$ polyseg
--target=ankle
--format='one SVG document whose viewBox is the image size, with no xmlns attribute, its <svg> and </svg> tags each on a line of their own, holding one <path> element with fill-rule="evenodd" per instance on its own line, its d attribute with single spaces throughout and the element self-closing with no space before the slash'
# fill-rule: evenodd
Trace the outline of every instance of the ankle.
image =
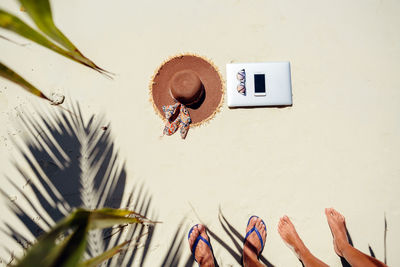
<svg viewBox="0 0 400 267">
<path fill-rule="evenodd" d="M 243 265 L 246 266 L 252 266 L 252 263 L 258 261 L 258 257 L 257 253 L 253 247 L 253 249 L 247 246 L 244 246 L 243 251 Z"/>
<path fill-rule="evenodd" d="M 245 243 L 247 244 L 243 247 L 243 256 L 249 257 L 251 258 L 255 258 L 253 257 L 257 258 L 258 252 L 256 247 L 255 249 L 255 247 L 251 245 L 246 245 L 249 243 Z"/>
<path fill-rule="evenodd" d="M 348 250 L 354 248 L 347 242 L 341 242 L 341 243 L 337 245 L 337 248 L 342 256 L 344 256 Z"/>
<path fill-rule="evenodd" d="M 208 262 L 206 263 L 199 263 L 199 266 L 202 267 L 214 267 L 214 263 L 212 262 Z"/>
<path fill-rule="evenodd" d="M 214 261 L 212 257 L 204 257 L 200 260 L 198 261 L 200 262 L 198 262 L 201 267 L 213 267 L 214 265 Z"/>
<path fill-rule="evenodd" d="M 299 242 L 299 243 L 294 249 L 294 250 L 297 255 L 299 259 L 303 261 L 305 259 L 313 255 L 311 253 L 308 249 L 304 244 L 303 242 Z"/>
</svg>

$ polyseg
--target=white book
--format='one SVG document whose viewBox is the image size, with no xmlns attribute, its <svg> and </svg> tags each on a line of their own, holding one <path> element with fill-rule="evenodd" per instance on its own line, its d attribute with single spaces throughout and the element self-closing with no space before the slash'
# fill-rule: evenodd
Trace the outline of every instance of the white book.
<svg viewBox="0 0 400 267">
<path fill-rule="evenodd" d="M 291 81 L 290 62 L 265 62 L 263 63 L 237 63 L 227 64 L 226 68 L 227 74 L 227 101 L 229 107 L 241 107 L 264 106 L 288 106 L 292 105 L 292 94 Z M 245 82 L 244 82 L 246 90 L 245 94 L 239 93 L 237 89 L 240 82 L 237 76 L 240 71 L 244 70 L 245 76 Z"/>
</svg>

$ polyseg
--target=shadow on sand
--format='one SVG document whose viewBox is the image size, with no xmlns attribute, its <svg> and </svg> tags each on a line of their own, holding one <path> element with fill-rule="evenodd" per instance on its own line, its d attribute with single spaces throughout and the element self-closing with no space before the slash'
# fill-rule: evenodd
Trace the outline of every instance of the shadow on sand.
<svg viewBox="0 0 400 267">
<path fill-rule="evenodd" d="M 155 214 L 151 210 L 152 198 L 143 184 L 136 184 L 127 191 L 126 187 L 126 175 L 125 164 L 121 161 L 115 148 L 109 127 L 103 116 L 92 116 L 85 122 L 79 104 L 75 103 L 70 107 L 71 113 L 52 108 L 44 111 L 37 110 L 38 116 L 37 120 L 28 113 L 21 115 L 20 126 L 25 131 L 20 145 L 15 140 L 14 144 L 24 161 L 12 162 L 20 176 L 26 181 L 22 184 L 18 184 L 12 177 L 6 177 L 6 183 L 19 193 L 19 198 L 7 195 L 4 183 L 1 189 L 1 193 L 8 201 L 8 205 L 18 219 L 25 227 L 29 234 L 24 234 L 7 221 L 7 218 L 3 219 L 1 231 L 19 243 L 24 250 L 31 245 L 32 237 L 37 237 L 77 207 L 92 209 L 104 207 L 121 208 L 127 208 L 154 219 Z M 89 233 L 88 246 L 85 257 L 93 257 L 112 247 L 127 240 L 133 240 L 127 249 L 107 262 L 105 266 L 130 266 L 134 262 L 142 266 L 146 258 L 147 251 L 152 241 L 154 228 L 150 226 L 139 225 L 123 226 L 101 230 L 94 230 Z M 125 195 L 129 196 L 127 200 L 121 199 Z M 12 251 L 7 250 L 11 256 Z"/>
<path fill-rule="evenodd" d="M 231 247 L 212 231 L 208 229 L 211 237 L 213 238 L 223 247 L 229 252 L 239 265 L 243 264 L 242 263 L 242 253 L 244 240 L 244 236 L 240 234 L 238 230 L 232 226 L 232 225 L 226 218 L 223 214 L 221 208 L 219 208 L 219 212 L 218 217 L 220 223 L 223 229 L 232 241 L 234 248 Z M 274 267 L 274 265 L 261 254 L 259 260 L 268 267 Z"/>
<path fill-rule="evenodd" d="M 383 261 L 386 265 L 387 263 L 387 251 L 386 247 L 387 241 L 387 222 L 386 215 L 384 215 L 384 259 Z M 347 262 L 345 258 L 341 257 L 340 256 L 342 266 L 345 267 L 351 267 L 351 265 Z M 346 227 L 346 232 L 348 240 L 350 245 L 354 247 L 353 241 L 347 228 Z M 371 246 L 369 245 L 368 244 L 369 253 L 372 258 L 376 259 L 375 253 Z"/>
<path fill-rule="evenodd" d="M 207 232 L 210 238 L 210 243 L 213 247 L 213 243 L 217 243 L 225 249 L 233 257 L 237 264 L 237 266 L 242 266 L 242 253 L 244 238 L 239 232 L 238 230 L 233 227 L 231 223 L 227 220 L 220 209 L 218 217 L 220 223 L 226 233 L 230 238 L 233 244 L 234 245 L 229 244 L 226 242 L 206 225 L 203 223 L 207 228 Z M 194 262 L 193 257 L 189 257 L 186 259 L 182 259 L 181 255 L 184 250 L 189 250 L 189 246 L 187 242 L 187 235 L 188 233 L 186 228 L 181 226 L 185 220 L 184 218 L 181 223 L 178 227 L 169 250 L 168 256 L 164 260 L 162 266 L 184 266 L 193 266 Z M 274 265 L 261 255 L 260 261 L 268 267 L 274 267 Z M 219 266 L 219 264 L 223 264 L 220 266 L 226 266 L 222 263 L 215 262 L 215 266 Z M 197 219 L 201 222 L 200 218 Z M 218 257 L 214 257 L 215 260 Z M 182 247 L 182 242 L 184 244 Z"/>
<path fill-rule="evenodd" d="M 50 114 L 40 113 L 38 120 L 29 115 L 21 115 L 21 127 L 25 129 L 21 144 L 13 143 L 24 160 L 12 163 L 25 181 L 21 186 L 10 177 L 6 177 L 6 183 L 19 193 L 19 199 L 6 194 L 4 184 L 0 192 L 6 199 L 9 207 L 18 219 L 25 227 L 29 234 L 23 234 L 3 218 L 1 231 L 16 241 L 24 250 L 31 245 L 32 237 L 37 237 L 78 206 L 92 209 L 104 207 L 128 208 L 154 220 L 156 215 L 151 207 L 152 197 L 142 184 L 134 184 L 130 190 L 126 189 L 126 176 L 125 163 L 121 162 L 114 144 L 109 125 L 102 116 L 92 116 L 86 121 L 83 117 L 79 104 L 75 103 L 70 108 L 73 114 L 63 111 L 52 109 L 46 110 Z M 105 266 L 140 266 L 144 264 L 153 240 L 154 227 L 139 225 L 122 225 L 112 228 L 90 232 L 86 257 L 92 257 L 126 240 L 133 240 L 128 248 L 102 265 Z M 171 240 L 166 254 L 162 258 L 162 266 L 193 266 L 195 262 L 192 257 L 182 257 L 183 250 L 188 250 L 186 229 L 182 226 L 185 219 L 183 219 Z M 233 257 L 239 266 L 242 262 L 242 252 L 244 237 L 226 218 L 220 208 L 218 218 L 223 229 L 230 239 L 233 245 L 229 245 L 211 229 L 207 229 L 212 242 L 217 242 Z M 13 253 L 3 243 L 3 249 L 10 255 L 11 260 L 0 259 L 4 263 L 13 262 Z M 259 260 L 269 267 L 275 266 L 262 255 Z M 387 224 L 385 216 L 384 248 L 386 264 L 386 242 Z M 342 266 L 351 266 L 345 261 L 342 257 Z M 369 246 L 371 256 L 376 257 L 373 249 Z M 130 197 L 125 201 L 121 198 L 125 195 Z M 354 244 L 348 233 L 350 245 Z"/>
</svg>

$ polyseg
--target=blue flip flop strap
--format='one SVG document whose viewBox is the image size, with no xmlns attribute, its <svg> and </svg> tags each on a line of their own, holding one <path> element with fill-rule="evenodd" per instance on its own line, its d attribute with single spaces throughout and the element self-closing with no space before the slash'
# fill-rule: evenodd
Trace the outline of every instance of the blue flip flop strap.
<svg viewBox="0 0 400 267">
<path fill-rule="evenodd" d="M 248 231 L 245 237 L 245 239 L 244 244 L 246 241 L 248 236 L 255 231 L 261 243 L 261 250 L 260 250 L 259 254 L 263 251 L 264 245 L 263 240 L 260 233 L 259 232 L 256 228 L 255 226 L 250 230 Z"/>
<path fill-rule="evenodd" d="M 248 221 L 247 226 L 250 224 L 251 219 L 255 217 L 256 218 L 260 218 L 258 216 L 254 215 L 250 217 Z"/>
<path fill-rule="evenodd" d="M 210 249 L 212 251 L 211 245 L 205 238 L 200 235 L 199 235 L 195 241 L 192 248 L 192 253 L 194 260 L 195 258 L 195 251 L 198 244 L 200 240 L 201 240 L 206 243 L 206 244 Z"/>
</svg>

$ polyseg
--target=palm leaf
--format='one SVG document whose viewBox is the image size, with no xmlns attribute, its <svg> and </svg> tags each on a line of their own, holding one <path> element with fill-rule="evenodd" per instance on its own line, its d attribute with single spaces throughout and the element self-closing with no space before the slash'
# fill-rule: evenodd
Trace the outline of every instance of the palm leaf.
<svg viewBox="0 0 400 267">
<path fill-rule="evenodd" d="M 42 34 L 31 27 L 20 19 L 14 15 L 0 9 L 0 27 L 13 32 L 40 45 L 41 45 L 51 50 L 72 60 L 89 67 L 109 77 L 106 73 L 108 72 L 97 66 L 91 61 L 85 57 L 79 52 L 77 48 L 71 51 L 63 48 L 54 43 Z"/>
<path fill-rule="evenodd" d="M 80 266 L 83 267 L 93 267 L 97 266 L 103 262 L 111 258 L 115 255 L 119 253 L 125 245 L 129 243 L 131 241 L 126 241 L 121 244 L 110 249 L 99 255 L 81 263 Z"/>
<path fill-rule="evenodd" d="M 60 245 L 54 246 L 53 251 L 47 251 L 48 255 L 53 254 L 54 261 L 50 261 L 48 265 L 44 264 L 38 265 L 40 264 L 34 264 L 30 266 L 41 266 L 48 267 L 52 266 L 69 267 L 74 267 L 78 265 L 83 255 L 86 248 L 87 241 L 88 221 L 83 221 L 79 226 L 76 231 L 71 234 L 68 238 L 67 242 Z M 58 250 L 57 247 L 62 247 Z"/>
<path fill-rule="evenodd" d="M 58 259 L 57 255 L 61 254 L 63 250 L 61 249 L 69 242 L 63 242 L 56 246 L 55 244 L 61 233 L 65 232 L 69 229 L 74 228 L 78 223 L 83 224 L 88 221 L 88 214 L 86 214 L 86 219 L 81 217 L 84 214 L 75 212 L 63 219 L 53 227 L 51 231 L 45 234 L 40 237 L 38 242 L 31 247 L 25 257 L 19 261 L 17 265 L 18 267 L 33 266 L 51 266 Z M 67 240 L 69 241 L 72 239 L 73 235 Z M 76 235 L 74 240 L 76 243 Z"/>
<path fill-rule="evenodd" d="M 122 215 L 118 215 L 119 211 L 117 211 L 115 215 L 110 212 L 103 212 L 100 210 L 96 210 L 91 213 L 90 218 L 90 229 L 101 229 L 109 227 L 111 227 L 117 224 L 130 223 L 144 223 L 141 219 L 133 217 L 126 217 Z"/>
<path fill-rule="evenodd" d="M 0 231 L 6 234 L 6 239 L 2 243 L 9 244 L 12 240 L 22 247 L 12 252 L 3 246 L 0 251 L 9 258 L 3 262 L 15 261 L 13 255 L 20 254 L 22 250 L 26 252 L 36 243 L 35 239 L 41 240 L 46 232 L 57 222 L 61 220 L 74 211 L 76 207 L 83 207 L 88 210 L 101 209 L 106 212 L 102 207 L 125 207 L 138 212 L 144 216 L 140 216 L 130 211 L 119 209 L 118 214 L 128 216 L 135 215 L 145 221 L 149 221 L 144 217 L 156 217 L 152 204 L 152 196 L 143 183 L 136 183 L 128 188 L 126 184 L 127 178 L 125 164 L 121 159 L 112 137 L 112 127 L 102 114 L 91 115 L 86 118 L 78 103 L 71 100 L 66 105 L 75 115 L 71 114 L 60 109 L 55 110 L 47 107 L 33 109 L 38 113 L 38 117 L 31 117 L 32 112 L 24 112 L 17 118 L 18 129 L 23 129 L 26 135 L 22 136 L 19 143 L 13 143 L 23 160 L 13 161 L 13 165 L 18 174 L 14 177 L 7 177 L 0 189 L 0 196 L 7 200 L 8 207 L 15 216 L 0 218 Z M 143 224 L 135 224 L 131 225 L 123 224 L 111 228 L 90 230 L 87 236 L 87 242 L 83 260 L 95 257 L 127 240 L 138 243 L 138 237 L 147 236 L 140 242 L 143 246 L 133 246 L 121 252 L 107 261 L 103 266 L 132 266 L 134 262 L 141 266 L 148 258 L 148 252 L 153 243 L 154 235 L 154 227 Z M 4 190 L 8 185 L 12 187 L 18 197 L 15 201 L 9 201 L 13 196 Z M 14 223 L 15 219 L 25 227 L 25 232 Z M 59 229 L 59 236 L 66 230 Z M 101 128 L 107 126 L 107 131 Z M 66 238 L 61 242 L 67 242 Z M 24 184 L 21 189 L 20 183 Z"/>
<path fill-rule="evenodd" d="M 67 56 L 63 51 L 67 52 L 66 50 L 61 48 L 52 42 L 42 34 L 37 31 L 24 22 L 20 19 L 14 15 L 4 10 L 0 9 L 0 27 L 18 34 L 23 37 L 24 37 L 45 47 L 63 55 Z"/>
<path fill-rule="evenodd" d="M 0 61 L 0 76 L 5 78 L 19 85 L 29 92 L 37 96 L 45 99 L 51 102 L 51 100 L 45 96 L 42 92 L 11 69 L 2 63 Z"/>
<path fill-rule="evenodd" d="M 99 67 L 93 62 L 89 59 L 84 56 L 78 49 L 57 27 L 54 22 L 49 1 L 47 0 L 19 0 L 25 10 L 33 20 L 39 29 L 52 39 L 74 54 L 75 57 L 84 64 L 102 73 L 107 72 L 103 69 Z"/>
<path fill-rule="evenodd" d="M 35 245 L 34 244 L 25 257 L 18 263 L 17 267 L 32 266 L 39 266 L 43 267 L 58 266 L 77 266 L 85 250 L 87 241 L 87 233 L 90 229 L 105 228 L 122 223 L 144 223 L 142 218 L 128 217 L 132 212 L 125 210 L 107 208 L 92 211 L 84 209 L 78 209 L 62 220 L 49 232 L 43 235 Z M 92 261 L 95 262 L 108 259 L 120 251 L 120 245 L 115 248 L 106 251 L 104 255 L 100 255 Z M 57 240 L 61 234 L 69 231 L 73 231 L 71 235 L 62 242 L 57 245 Z"/>
<path fill-rule="evenodd" d="M 75 51 L 76 47 L 73 44 L 56 26 L 53 19 L 50 4 L 48 0 L 19 0 L 24 9 L 29 15 L 40 30 L 52 39 L 61 45 L 66 49 L 70 51 Z"/>
<path fill-rule="evenodd" d="M 143 220 L 144 216 L 128 217 L 129 216 L 136 213 L 127 210 L 115 209 L 105 208 L 103 209 L 95 210 L 90 212 L 90 229 L 96 229 L 101 228 L 99 229 L 107 228 L 113 226 L 117 224 L 132 223 L 137 223 L 141 224 L 146 223 L 156 223 L 158 222 L 147 220 Z"/>
</svg>

